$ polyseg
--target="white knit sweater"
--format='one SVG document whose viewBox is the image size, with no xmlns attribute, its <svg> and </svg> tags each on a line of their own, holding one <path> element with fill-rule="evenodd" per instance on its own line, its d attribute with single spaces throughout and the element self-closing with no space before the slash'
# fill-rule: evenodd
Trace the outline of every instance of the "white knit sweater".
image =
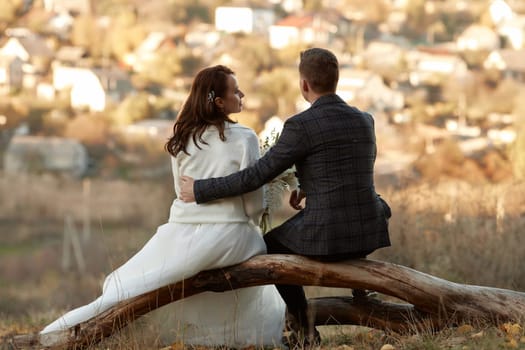
<svg viewBox="0 0 525 350">
<path fill-rule="evenodd" d="M 218 130 L 214 127 L 209 127 L 204 133 L 202 138 L 207 144 L 198 143 L 201 149 L 197 148 L 191 139 L 187 146 L 187 150 L 190 155 L 180 152 L 176 157 L 172 157 L 172 168 L 174 179 L 175 192 L 180 193 L 179 176 L 186 175 L 198 179 L 225 176 L 251 165 L 259 158 L 260 154 L 258 137 L 252 129 L 238 124 L 226 123 L 225 134 L 226 140 L 221 142 Z M 209 202 L 204 204 L 186 203 L 178 199 L 173 201 L 170 211 L 169 222 L 190 223 L 198 224 L 203 223 L 246 222 L 251 219 L 257 225 L 263 210 L 263 192 L 261 188 L 257 190 L 240 196 L 226 198 Z"/>
</svg>

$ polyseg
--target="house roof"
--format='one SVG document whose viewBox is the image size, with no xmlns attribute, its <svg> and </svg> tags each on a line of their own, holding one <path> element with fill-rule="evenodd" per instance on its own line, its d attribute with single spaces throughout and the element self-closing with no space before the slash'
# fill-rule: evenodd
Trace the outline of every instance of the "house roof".
<svg viewBox="0 0 525 350">
<path fill-rule="evenodd" d="M 100 79 L 122 80 L 128 80 L 130 79 L 128 74 L 124 71 L 116 67 L 112 67 L 104 68 L 106 67 L 102 68 L 93 68 L 91 69 L 96 76 Z"/>
<path fill-rule="evenodd" d="M 10 65 L 13 61 L 18 60 L 20 61 L 19 57 L 13 56 L 0 55 L 0 68 L 5 68 Z"/>
<path fill-rule="evenodd" d="M 232 0 L 228 5 L 224 5 L 220 7 L 230 7 L 237 8 L 241 7 L 255 9 L 272 9 L 272 4 L 267 1 L 244 0 L 243 0 Z"/>
<path fill-rule="evenodd" d="M 279 26 L 294 27 L 302 28 L 303 27 L 309 26 L 312 24 L 313 20 L 313 15 L 290 15 L 277 22 L 275 25 Z"/>
<path fill-rule="evenodd" d="M 136 53 L 148 53 L 156 51 L 162 44 L 167 37 L 167 34 L 163 32 L 157 32 L 159 31 L 155 32 L 151 32 L 146 38 L 138 47 L 136 50 Z"/>
<path fill-rule="evenodd" d="M 53 57 L 53 52 L 47 45 L 43 39 L 35 35 L 32 35 L 24 37 L 12 38 L 12 40 L 18 40 L 30 56 L 36 56 Z"/>
<path fill-rule="evenodd" d="M 55 57 L 57 60 L 64 61 L 75 62 L 80 59 L 86 57 L 87 52 L 84 48 L 75 46 L 62 46 L 56 53 Z"/>
<path fill-rule="evenodd" d="M 492 29 L 487 26 L 475 24 L 473 24 L 466 28 L 464 32 L 460 35 L 463 37 L 470 37 L 479 39 L 483 38 L 487 36 L 496 36 L 496 33 Z"/>
<path fill-rule="evenodd" d="M 312 26 L 314 20 L 321 20 L 321 21 L 333 24 L 339 24 L 344 21 L 350 21 L 341 14 L 341 13 L 333 9 L 325 9 L 318 12 L 312 13 L 306 13 L 290 15 L 278 21 L 275 25 L 280 26 L 297 27 L 299 28 L 308 26 Z"/>
<path fill-rule="evenodd" d="M 371 71 L 367 70 L 356 69 L 350 68 L 344 69 L 344 68 L 340 70 L 339 81 L 339 85 L 338 83 L 339 88 L 350 89 L 358 89 L 367 84 L 365 83 L 373 78 L 376 74 Z"/>
</svg>

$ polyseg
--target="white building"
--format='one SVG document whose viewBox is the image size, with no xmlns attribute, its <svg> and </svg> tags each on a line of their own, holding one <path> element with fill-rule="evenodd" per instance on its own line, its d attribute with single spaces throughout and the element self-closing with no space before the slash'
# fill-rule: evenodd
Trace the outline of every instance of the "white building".
<svg viewBox="0 0 525 350">
<path fill-rule="evenodd" d="M 409 76 L 410 83 L 414 86 L 427 83 L 435 82 L 435 79 L 462 79 L 468 74 L 468 68 L 466 62 L 456 55 L 450 54 L 438 54 L 417 52 L 413 52 L 412 55 L 407 56 L 412 70 Z"/>
<path fill-rule="evenodd" d="M 95 68 L 81 68 L 58 65 L 55 65 L 53 72 L 53 86 L 58 91 L 62 91 L 66 89 L 70 89 L 70 102 L 72 107 L 77 109 L 86 108 L 92 111 L 103 111 L 110 101 L 119 102 L 132 91 L 132 85 L 129 76 L 124 72 L 115 68 L 93 69 Z"/>
<path fill-rule="evenodd" d="M 499 48 L 500 44 L 500 41 L 497 33 L 490 28 L 486 26 L 478 25 L 471 25 L 458 37 L 457 42 L 457 49 L 460 51 L 474 51 L 485 50 L 490 51 Z"/>
<path fill-rule="evenodd" d="M 21 173 L 34 172 L 49 172 L 67 174 L 78 177 L 83 175 L 86 171 L 88 166 L 88 156 L 84 146 L 78 141 L 71 139 L 55 137 L 29 136 L 15 136 L 11 140 L 4 155 L 4 171 L 8 174 L 17 175 Z"/>
<path fill-rule="evenodd" d="M 218 6 L 215 11 L 215 26 L 216 30 L 231 33 L 268 34 L 268 28 L 275 22 L 275 14 L 272 9 L 260 8 L 254 8 L 246 6 L 241 6 L 237 7 L 233 6 Z"/>
<path fill-rule="evenodd" d="M 394 90 L 384 84 L 383 80 L 379 75 L 367 70 L 361 70 L 349 68 L 342 68 L 340 71 L 338 87 L 336 93 L 345 101 L 351 103 L 355 101 L 360 101 L 365 103 L 375 110 L 383 111 L 390 110 L 400 110 L 404 105 L 404 98 L 402 93 Z"/>
</svg>

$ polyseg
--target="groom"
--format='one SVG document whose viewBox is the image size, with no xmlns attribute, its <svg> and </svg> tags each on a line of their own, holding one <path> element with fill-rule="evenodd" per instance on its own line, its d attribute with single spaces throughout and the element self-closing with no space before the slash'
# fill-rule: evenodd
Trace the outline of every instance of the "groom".
<svg viewBox="0 0 525 350">
<path fill-rule="evenodd" d="M 389 246 L 388 221 L 390 209 L 385 201 L 375 192 L 373 174 L 376 151 L 374 121 L 371 115 L 349 105 L 335 94 L 339 75 L 338 61 L 334 54 L 323 48 L 312 48 L 301 53 L 299 66 L 301 94 L 312 106 L 308 109 L 287 119 L 277 143 L 253 166 L 225 177 L 197 180 L 187 177 L 181 177 L 181 200 L 202 203 L 225 197 L 238 195 L 255 190 L 295 164 L 301 190 L 292 192 L 290 200 L 292 206 L 300 212 L 264 236 L 269 254 L 296 254 L 322 261 L 340 261 L 350 259 L 363 258 L 378 248 Z M 294 316 L 307 342 L 319 342 L 319 335 L 313 326 L 313 320 L 308 320 L 307 303 L 302 286 L 292 285 L 276 285 L 290 313 Z M 300 203 L 306 197 L 304 210 Z"/>
</svg>

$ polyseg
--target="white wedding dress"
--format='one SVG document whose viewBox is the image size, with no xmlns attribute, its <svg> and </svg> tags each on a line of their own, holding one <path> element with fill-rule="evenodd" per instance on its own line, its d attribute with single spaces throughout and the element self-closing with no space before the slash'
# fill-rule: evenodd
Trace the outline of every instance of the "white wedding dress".
<svg viewBox="0 0 525 350">
<path fill-rule="evenodd" d="M 258 222 L 263 206 L 262 189 L 241 196 L 227 198 L 200 205 L 175 199 L 172 204 L 168 223 L 159 227 L 154 235 L 139 252 L 105 279 L 101 296 L 91 303 L 70 311 L 43 329 L 40 334 L 40 340 L 43 345 L 59 344 L 68 332 L 69 328 L 92 318 L 121 301 L 190 277 L 201 271 L 234 265 L 258 254 L 265 254 L 266 248 L 260 231 L 254 222 Z M 169 315 L 163 325 L 171 334 L 168 338 L 189 344 L 208 345 L 223 345 L 232 347 L 255 346 L 280 346 L 285 315 L 285 305 L 274 285 L 240 289 L 221 293 L 207 292 L 177 301 L 165 307 Z M 187 148 L 190 155 L 180 152 L 172 161 L 175 190 L 179 194 L 178 177 L 183 174 L 199 179 L 226 175 L 253 164 L 259 156 L 258 138 L 252 130 L 237 124 L 227 123 L 225 131 L 226 141 L 221 141 L 217 129 L 211 126 L 202 136 L 206 144 L 199 143 L 200 150 L 190 141 Z"/>
</svg>

